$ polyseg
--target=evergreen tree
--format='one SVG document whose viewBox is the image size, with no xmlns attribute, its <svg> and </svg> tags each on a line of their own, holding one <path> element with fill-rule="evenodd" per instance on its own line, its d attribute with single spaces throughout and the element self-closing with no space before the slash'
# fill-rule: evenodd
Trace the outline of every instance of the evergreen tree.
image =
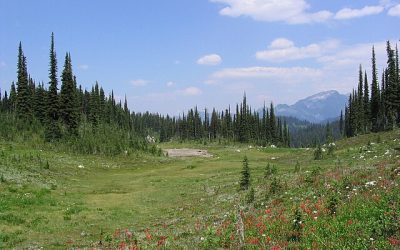
<svg viewBox="0 0 400 250">
<path fill-rule="evenodd" d="M 359 82 L 357 92 L 357 109 L 356 114 L 357 130 L 359 133 L 363 133 L 364 131 L 364 120 L 365 122 L 364 115 L 365 112 L 364 107 L 364 98 L 363 87 L 364 89 L 363 80 L 363 72 L 362 67 L 360 64 L 359 73 Z"/>
<path fill-rule="evenodd" d="M 277 140 L 277 136 L 276 119 L 273 104 L 271 101 L 269 112 L 269 123 L 270 129 L 269 127 L 270 135 L 271 143 L 276 144 Z"/>
<path fill-rule="evenodd" d="M 393 49 L 392 50 L 389 40 L 387 43 L 387 54 L 388 58 L 387 65 L 387 72 L 385 78 L 386 85 L 385 92 L 385 100 L 387 116 L 388 124 L 388 129 L 392 129 L 395 125 L 397 113 L 400 107 L 400 100 L 398 86 L 397 81 L 398 77 L 396 68 L 395 55 Z"/>
<path fill-rule="evenodd" d="M 345 135 L 344 134 L 344 129 L 345 127 L 343 115 L 343 110 L 341 110 L 340 118 L 339 123 L 339 127 L 341 136 Z"/>
<path fill-rule="evenodd" d="M 243 160 L 243 167 L 241 172 L 241 176 L 239 184 L 240 184 L 240 189 L 243 190 L 247 190 L 250 186 L 250 170 L 247 156 L 245 156 Z"/>
<path fill-rule="evenodd" d="M 372 73 L 371 94 L 370 104 L 371 124 L 372 122 L 371 128 L 372 132 L 378 132 L 379 130 L 379 123 L 380 103 L 380 94 L 378 81 L 377 76 L 376 59 L 374 46 L 372 49 Z"/>
<path fill-rule="evenodd" d="M 10 91 L 9 102 L 9 108 L 11 112 L 14 112 L 16 109 L 17 95 L 16 88 L 14 82 L 12 82 Z"/>
<path fill-rule="evenodd" d="M 49 87 L 46 100 L 47 100 L 47 109 L 46 132 L 46 136 L 48 140 L 52 140 L 60 138 L 60 130 L 58 122 L 59 116 L 59 107 L 58 92 L 57 94 L 58 89 L 57 68 L 57 61 L 56 54 L 54 46 L 54 34 L 52 33 L 51 37 L 50 58 L 49 81 Z"/>
<path fill-rule="evenodd" d="M 364 91 L 363 100 L 364 116 L 364 120 L 363 122 L 364 126 L 364 130 L 365 132 L 369 132 L 370 128 L 371 115 L 370 112 L 371 110 L 369 92 L 369 88 L 367 74 L 365 71 L 364 78 Z"/>
<path fill-rule="evenodd" d="M 46 95 L 46 91 L 44 88 L 44 86 L 42 82 L 36 89 L 34 98 L 35 108 L 35 115 L 39 121 L 43 124 L 45 123 L 46 119 L 46 98 L 45 100 Z"/>
<path fill-rule="evenodd" d="M 73 74 L 72 69 L 71 57 L 69 53 L 66 53 L 64 67 L 61 78 L 62 83 L 61 86 L 60 99 L 59 108 L 59 112 L 63 121 L 66 126 L 69 133 L 73 135 L 77 135 L 77 131 L 79 122 L 79 111 L 76 84 Z"/>
<path fill-rule="evenodd" d="M 28 84 L 28 77 L 26 59 L 23 52 L 22 48 L 22 44 L 20 41 L 18 54 L 17 77 L 17 88 L 16 105 L 16 109 L 18 117 L 27 121 L 31 119 L 31 100 L 29 92 L 30 92 Z"/>
</svg>

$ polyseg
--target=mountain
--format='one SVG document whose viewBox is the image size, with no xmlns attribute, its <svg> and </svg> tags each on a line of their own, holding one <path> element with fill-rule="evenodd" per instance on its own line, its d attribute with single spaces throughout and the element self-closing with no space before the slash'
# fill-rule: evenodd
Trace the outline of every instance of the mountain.
<svg viewBox="0 0 400 250">
<path fill-rule="evenodd" d="M 328 120 L 332 121 L 333 120 L 337 119 L 340 115 L 341 110 L 343 110 L 348 100 L 347 96 L 339 93 L 338 91 L 332 90 L 319 93 L 298 101 L 294 104 L 289 106 L 290 105 L 283 104 L 277 105 L 275 111 L 278 116 L 294 117 L 300 120 L 304 120 L 308 121 L 312 123 L 322 123 Z"/>
</svg>

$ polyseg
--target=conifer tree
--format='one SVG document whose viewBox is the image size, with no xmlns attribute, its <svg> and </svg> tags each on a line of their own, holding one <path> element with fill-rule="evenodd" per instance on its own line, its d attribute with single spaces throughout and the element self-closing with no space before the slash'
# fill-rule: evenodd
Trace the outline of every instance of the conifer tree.
<svg viewBox="0 0 400 250">
<path fill-rule="evenodd" d="M 60 99 L 59 108 L 59 112 L 63 121 L 66 126 L 69 133 L 76 136 L 79 122 L 79 111 L 77 93 L 76 85 L 72 70 L 71 55 L 68 53 L 66 53 L 64 67 L 61 77 L 62 84 L 61 85 Z"/>
<path fill-rule="evenodd" d="M 365 71 L 364 78 L 364 88 L 363 99 L 364 117 L 364 122 L 363 120 L 364 128 L 364 132 L 369 132 L 370 128 L 370 124 L 371 116 L 370 112 L 371 110 L 369 92 L 369 88 L 367 74 Z"/>
<path fill-rule="evenodd" d="M 41 83 L 36 89 L 34 98 L 35 108 L 35 115 L 39 121 L 43 124 L 45 123 L 46 119 L 46 98 L 45 100 L 46 95 L 46 91 L 45 91 L 43 83 Z"/>
<path fill-rule="evenodd" d="M 357 131 L 361 133 L 365 132 L 364 131 L 364 121 L 365 123 L 364 115 L 365 111 L 364 106 L 364 95 L 363 90 L 364 86 L 363 83 L 363 72 L 362 67 L 360 64 L 359 73 L 359 82 L 357 92 L 357 119 L 356 117 L 357 123 Z"/>
<path fill-rule="evenodd" d="M 240 189 L 243 190 L 247 190 L 250 186 L 250 170 L 247 156 L 245 156 L 243 160 L 243 167 L 241 172 L 241 176 L 239 184 L 240 184 Z"/>
<path fill-rule="evenodd" d="M 31 107 L 29 91 L 27 69 L 26 58 L 24 55 L 22 48 L 22 44 L 20 41 L 18 54 L 17 77 L 17 88 L 16 105 L 16 109 L 18 117 L 25 120 L 30 120 L 31 116 Z"/>
<path fill-rule="evenodd" d="M 339 128 L 341 136 L 345 135 L 344 134 L 344 127 L 345 129 L 343 114 L 343 110 L 341 110 L 340 118 L 339 123 Z"/>
<path fill-rule="evenodd" d="M 269 121 L 270 129 L 269 127 L 271 142 L 274 144 L 276 144 L 277 140 L 277 136 L 276 119 L 273 104 L 271 101 L 269 112 L 269 117 L 270 117 Z"/>
<path fill-rule="evenodd" d="M 58 124 L 59 114 L 59 109 L 58 90 L 57 67 L 57 61 L 56 54 L 54 46 L 54 36 L 53 32 L 51 36 L 50 57 L 49 80 L 49 87 L 46 100 L 47 102 L 47 108 L 46 131 L 46 136 L 48 140 L 52 140 L 60 138 L 60 129 Z"/>
<path fill-rule="evenodd" d="M 371 127 L 372 132 L 378 132 L 379 130 L 379 122 L 380 102 L 380 97 L 379 86 L 377 76 L 376 59 L 374 46 L 372 49 L 372 72 L 371 93 L 370 105 L 371 121 L 372 124 Z"/>
<path fill-rule="evenodd" d="M 397 81 L 398 77 L 396 68 L 395 55 L 393 49 L 392 49 L 389 41 L 387 41 L 387 54 L 388 58 L 387 65 L 387 72 L 385 76 L 386 87 L 385 90 L 385 99 L 387 116 L 388 124 L 388 128 L 391 129 L 395 126 L 396 120 L 397 112 L 400 107 L 400 100 Z"/>
<path fill-rule="evenodd" d="M 9 104 L 10 107 L 9 108 L 11 112 L 14 112 L 16 109 L 16 103 L 17 95 L 16 88 L 14 82 L 12 82 L 11 89 L 10 88 Z"/>
</svg>

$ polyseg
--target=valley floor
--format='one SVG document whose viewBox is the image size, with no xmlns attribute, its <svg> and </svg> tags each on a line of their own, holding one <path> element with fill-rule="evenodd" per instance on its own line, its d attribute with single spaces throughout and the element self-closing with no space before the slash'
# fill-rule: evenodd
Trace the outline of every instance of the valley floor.
<svg viewBox="0 0 400 250">
<path fill-rule="evenodd" d="M 395 249 L 400 247 L 400 196 L 399 192 L 400 156 L 400 130 L 391 132 L 361 136 L 337 142 L 333 155 L 324 154 L 323 160 L 314 160 L 314 149 L 295 149 L 263 148 L 245 145 L 228 145 L 162 144 L 163 148 L 190 148 L 207 150 L 213 157 L 187 157 L 183 158 L 155 157 L 142 154 L 122 155 L 115 157 L 74 155 L 61 152 L 38 145 L 34 148 L 19 143 L 0 141 L 0 248 L 33 249 L 42 247 L 46 249 L 85 248 L 113 248 L 188 249 L 242 248 L 255 249 L 311 248 L 322 249 Z M 254 194 L 254 201 L 248 191 L 237 191 L 244 156 L 248 157 Z M 268 163 L 276 167 L 277 172 L 264 173 Z"/>
</svg>

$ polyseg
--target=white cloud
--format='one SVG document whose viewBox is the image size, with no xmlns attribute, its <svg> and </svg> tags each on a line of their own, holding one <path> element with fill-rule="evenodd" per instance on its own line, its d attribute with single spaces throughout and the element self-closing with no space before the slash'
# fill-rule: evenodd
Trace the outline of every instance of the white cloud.
<svg viewBox="0 0 400 250">
<path fill-rule="evenodd" d="M 166 83 L 167 88 L 168 87 L 171 87 L 175 85 L 176 83 L 172 81 L 170 81 Z"/>
<path fill-rule="evenodd" d="M 289 80 L 293 80 L 297 79 L 304 78 L 316 77 L 321 75 L 321 70 L 305 67 L 245 67 L 243 68 L 227 68 L 216 72 L 211 75 L 212 79 L 257 79 L 267 79 L 276 78 Z"/>
<path fill-rule="evenodd" d="M 280 21 L 292 24 L 296 24 L 318 22 L 322 22 L 330 19 L 333 15 L 332 13 L 326 10 L 315 12 L 308 12 L 310 5 L 304 0 L 232 0 L 209 0 L 212 2 L 221 3 L 227 5 L 227 6 L 220 10 L 219 14 L 232 17 L 247 16 L 259 21 L 275 22 Z"/>
<path fill-rule="evenodd" d="M 130 82 L 133 86 L 138 87 L 146 86 L 149 82 L 149 81 L 141 79 L 137 79 L 135 80 L 131 80 Z"/>
<path fill-rule="evenodd" d="M 210 54 L 202 57 L 197 60 L 197 64 L 202 65 L 207 65 L 212 66 L 219 65 L 222 61 L 222 57 L 217 54 Z"/>
<path fill-rule="evenodd" d="M 315 43 L 308 45 L 304 47 L 296 47 L 293 42 L 285 38 L 278 38 L 271 42 L 267 50 L 261 51 L 256 52 L 256 58 L 262 60 L 277 62 L 296 60 L 307 58 L 313 58 L 321 56 L 324 53 L 335 48 L 339 45 L 339 40 L 330 40 L 320 43 Z"/>
<path fill-rule="evenodd" d="M 393 7 L 389 9 L 388 14 L 388 15 L 393 16 L 400 16 L 400 4 L 398 4 Z"/>
<path fill-rule="evenodd" d="M 196 87 L 190 87 L 186 88 L 177 92 L 180 94 L 186 96 L 197 96 L 202 94 L 202 90 Z"/>
<path fill-rule="evenodd" d="M 352 65 L 355 69 L 360 64 L 364 64 L 366 68 L 370 66 L 371 62 L 371 52 L 373 45 L 375 48 L 377 62 L 385 63 L 386 57 L 386 42 L 376 42 L 374 43 L 366 43 L 349 45 L 345 45 L 341 47 L 333 53 L 327 54 L 322 56 L 317 59 L 318 62 L 322 63 L 325 67 L 330 68 L 345 68 Z"/>
<path fill-rule="evenodd" d="M 84 70 L 88 70 L 89 69 L 89 65 L 85 64 L 81 64 L 83 65 L 79 65 L 79 69 Z"/>
<path fill-rule="evenodd" d="M 3 68 L 7 66 L 5 62 L 4 61 L 0 61 L 0 68 Z"/>
<path fill-rule="evenodd" d="M 338 11 L 335 16 L 334 18 L 340 20 L 349 19 L 358 18 L 371 15 L 375 15 L 381 13 L 384 9 L 384 7 L 382 6 L 365 6 L 364 8 L 358 9 L 344 8 Z"/>
</svg>

